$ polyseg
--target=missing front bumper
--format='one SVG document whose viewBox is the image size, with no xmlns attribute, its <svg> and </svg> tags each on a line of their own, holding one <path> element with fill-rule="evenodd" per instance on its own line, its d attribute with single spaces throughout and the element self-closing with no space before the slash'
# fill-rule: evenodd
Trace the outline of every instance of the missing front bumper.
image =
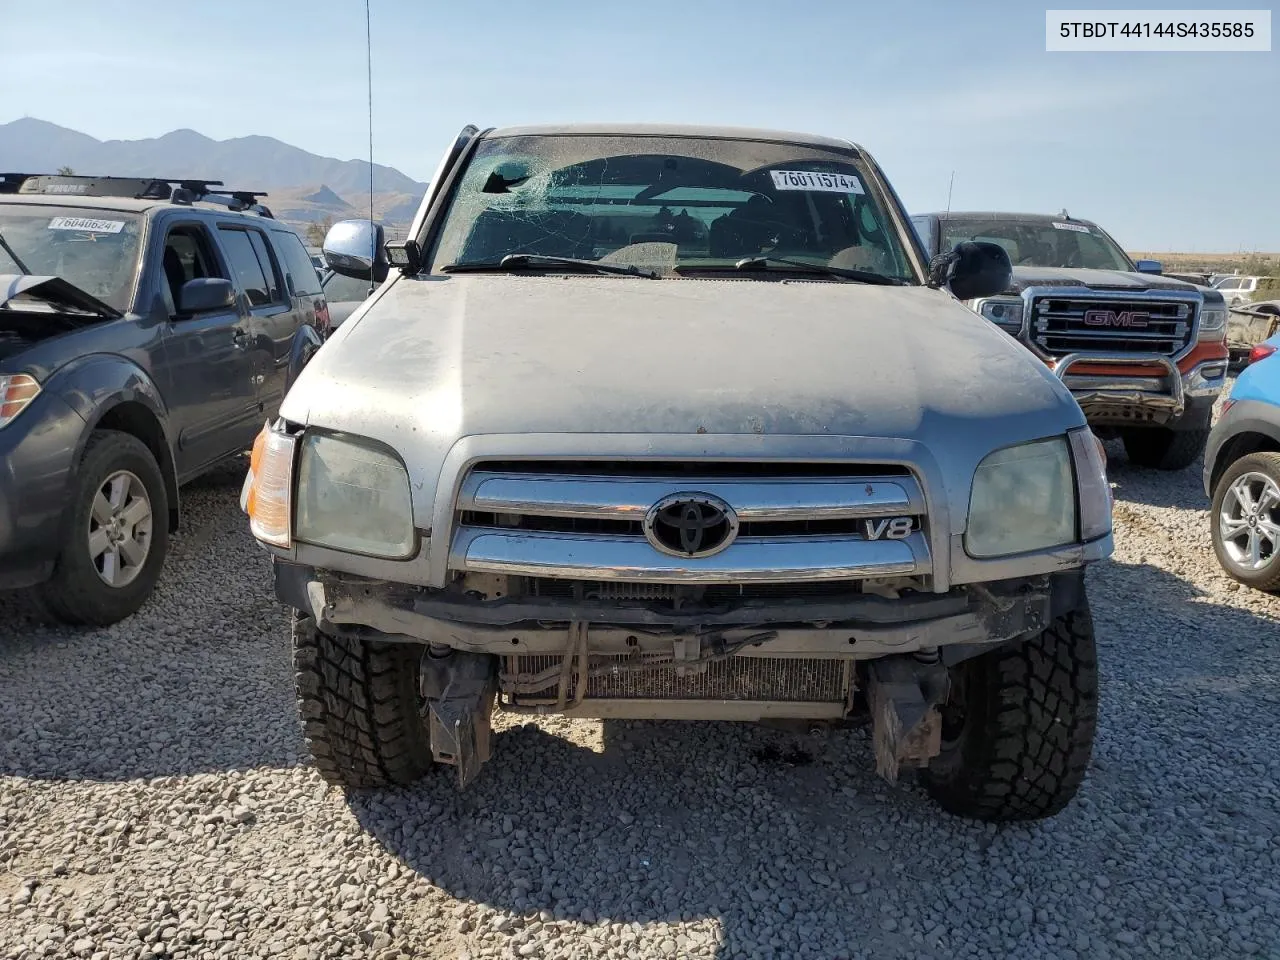
<svg viewBox="0 0 1280 960">
<path fill-rule="evenodd" d="M 678 643 L 698 641 L 736 647 L 738 657 L 858 660 L 939 648 L 948 659 L 961 659 L 968 652 L 1039 631 L 1083 592 L 1081 571 L 956 588 L 944 594 L 911 593 L 893 599 L 859 592 L 805 599 L 755 600 L 676 609 L 645 601 L 581 601 L 534 597 L 477 599 L 464 594 L 348 577 L 276 560 L 276 593 L 284 603 L 309 613 L 323 630 L 370 639 L 437 644 L 464 651 L 506 657 L 561 656 L 572 648 L 572 623 L 587 625 L 591 657 L 603 657 L 672 652 Z"/>
</svg>

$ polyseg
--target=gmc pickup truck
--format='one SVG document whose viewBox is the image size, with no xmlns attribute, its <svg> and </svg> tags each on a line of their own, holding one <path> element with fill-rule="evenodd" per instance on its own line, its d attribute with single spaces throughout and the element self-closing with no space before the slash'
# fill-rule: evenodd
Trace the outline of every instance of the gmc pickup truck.
<svg viewBox="0 0 1280 960">
<path fill-rule="evenodd" d="M 1056 216 L 1017 213 L 953 212 L 917 214 L 911 219 L 929 256 L 936 256 L 967 240 L 994 242 L 1007 249 L 1013 266 L 1011 283 L 996 295 L 968 300 L 968 306 L 1020 342 L 1068 385 L 1098 437 L 1120 436 L 1131 461 L 1139 465 L 1168 470 L 1184 469 L 1201 457 L 1208 436 L 1213 406 L 1225 383 L 1228 360 L 1225 338 L 1227 309 L 1220 292 L 1159 275 L 1158 261 L 1133 261 L 1098 224 L 1066 215 Z"/>
</svg>

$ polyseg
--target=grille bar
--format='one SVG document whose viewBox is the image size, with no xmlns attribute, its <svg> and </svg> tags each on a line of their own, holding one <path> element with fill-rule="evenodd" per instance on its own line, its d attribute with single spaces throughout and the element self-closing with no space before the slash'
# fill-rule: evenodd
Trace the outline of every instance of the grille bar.
<svg viewBox="0 0 1280 960">
<path fill-rule="evenodd" d="M 667 495 L 686 489 L 730 501 L 741 521 L 808 521 L 854 517 L 891 516 L 923 512 L 923 500 L 918 486 L 911 477 L 885 479 L 881 477 L 736 479 L 693 476 L 679 479 L 635 476 L 555 476 L 477 471 L 469 475 L 459 495 L 459 509 L 484 513 L 640 521 L 652 504 Z"/>
<path fill-rule="evenodd" d="M 675 665 L 647 671 L 621 673 L 588 679 L 586 699 L 708 700 L 749 701 L 838 702 L 845 700 L 852 662 L 832 659 L 738 657 L 695 666 L 684 666 L 682 675 Z M 530 676 L 558 668 L 562 662 L 560 656 L 532 655 L 505 658 L 505 671 L 502 678 L 504 692 L 509 691 L 516 676 Z M 555 701 L 559 679 L 550 682 L 544 690 L 518 696 L 517 702 Z M 623 663 L 629 658 L 625 655 L 592 656 L 592 669 L 614 662 Z M 577 676 L 576 663 L 568 688 L 576 690 Z"/>
</svg>

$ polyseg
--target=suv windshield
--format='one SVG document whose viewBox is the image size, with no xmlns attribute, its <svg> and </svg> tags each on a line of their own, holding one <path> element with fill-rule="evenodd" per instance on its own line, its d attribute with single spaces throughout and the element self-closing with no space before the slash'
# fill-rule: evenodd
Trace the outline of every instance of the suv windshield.
<svg viewBox="0 0 1280 960">
<path fill-rule="evenodd" d="M 0 207 L 0 232 L 12 254 L 0 244 L 0 273 L 20 273 L 25 271 L 38 276 L 57 276 L 122 312 L 128 308 L 134 285 L 140 248 L 141 218 L 134 214 L 80 207 L 6 204 Z M 13 254 L 21 262 L 15 264 Z"/>
<path fill-rule="evenodd" d="M 941 221 L 942 250 L 949 250 L 962 241 L 973 240 L 995 242 L 1006 250 L 1014 266 L 1032 266 L 1113 270 L 1130 272 L 1136 269 L 1121 249 L 1096 225 L 1075 221 L 1054 221 L 956 219 Z"/>
<path fill-rule="evenodd" d="M 903 244 L 879 194 L 855 150 L 745 140 L 644 136 L 548 136 L 504 137 L 481 142 L 455 192 L 432 259 L 433 269 L 472 264 L 495 264 L 513 254 L 594 260 L 655 270 L 663 274 L 732 268 L 742 259 L 770 255 L 802 262 L 796 269 L 827 266 L 876 274 L 911 283 L 917 282 Z M 769 264 L 785 272 L 787 264 Z"/>
</svg>

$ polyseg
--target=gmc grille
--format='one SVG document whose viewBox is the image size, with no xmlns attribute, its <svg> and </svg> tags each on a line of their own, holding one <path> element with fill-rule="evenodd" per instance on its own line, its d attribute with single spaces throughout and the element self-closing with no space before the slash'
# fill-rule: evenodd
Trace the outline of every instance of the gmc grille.
<svg viewBox="0 0 1280 960">
<path fill-rule="evenodd" d="M 1151 353 L 1172 356 L 1183 350 L 1190 341 L 1194 327 L 1195 305 L 1194 301 L 1165 299 L 1066 297 L 1049 295 L 1032 300 L 1030 335 L 1033 342 L 1050 356 L 1061 356 L 1078 352 L 1099 351 L 1129 353 Z"/>
</svg>

